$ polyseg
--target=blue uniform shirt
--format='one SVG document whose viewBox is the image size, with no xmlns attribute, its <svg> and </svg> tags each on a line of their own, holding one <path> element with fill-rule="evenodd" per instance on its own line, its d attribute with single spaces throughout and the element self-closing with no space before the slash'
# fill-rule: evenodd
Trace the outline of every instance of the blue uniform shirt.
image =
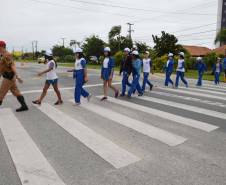
<svg viewBox="0 0 226 185">
<path fill-rule="evenodd" d="M 174 60 L 173 59 L 169 59 L 167 62 L 167 63 L 164 68 L 165 72 L 168 73 L 172 73 L 174 69 Z"/>
<path fill-rule="evenodd" d="M 203 72 L 207 71 L 207 69 L 206 64 L 201 61 L 199 61 L 196 65 L 196 69 L 197 69 L 199 73 L 203 73 Z"/>
<path fill-rule="evenodd" d="M 141 72 L 142 62 L 140 59 L 135 59 L 137 60 L 133 60 L 132 64 L 133 68 L 133 75 L 140 75 Z"/>
<path fill-rule="evenodd" d="M 225 71 L 226 69 L 226 58 L 224 58 L 223 63 L 223 67 Z"/>
</svg>

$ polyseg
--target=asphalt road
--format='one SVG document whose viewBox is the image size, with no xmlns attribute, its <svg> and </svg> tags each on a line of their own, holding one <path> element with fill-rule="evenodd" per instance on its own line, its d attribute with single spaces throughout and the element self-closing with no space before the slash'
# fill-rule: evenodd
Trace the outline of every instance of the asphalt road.
<svg viewBox="0 0 226 185">
<path fill-rule="evenodd" d="M 203 88 L 195 88 L 195 80 L 190 80 L 190 87 L 175 89 L 163 87 L 163 80 L 161 76 L 150 76 L 155 86 L 152 92 L 147 92 L 141 99 L 136 95 L 130 100 L 123 98 L 116 99 L 112 98 L 105 102 L 100 102 L 98 97 L 102 95 L 102 89 L 99 71 L 89 70 L 89 81 L 86 88 L 94 96 L 89 103 L 83 99 L 81 107 L 73 106 L 73 80 L 70 74 L 66 73 L 67 68 L 58 67 L 59 82 L 64 102 L 63 106 L 52 106 L 56 99 L 54 92 L 50 91 L 41 107 L 33 106 L 30 102 L 39 96 L 45 80 L 36 76 L 37 72 L 46 67 L 42 65 L 26 64 L 25 66 L 18 66 L 18 71 L 24 80 L 24 84 L 19 85 L 25 96 L 30 108 L 28 112 L 16 113 L 14 109 L 19 106 L 16 100 L 12 95 L 8 94 L 0 111 L 0 185 L 99 185 L 226 185 L 226 84 L 216 87 L 210 82 L 204 82 Z M 120 82 L 120 77 L 115 75 L 115 83 Z M 113 93 L 109 91 L 109 95 L 113 97 Z"/>
</svg>

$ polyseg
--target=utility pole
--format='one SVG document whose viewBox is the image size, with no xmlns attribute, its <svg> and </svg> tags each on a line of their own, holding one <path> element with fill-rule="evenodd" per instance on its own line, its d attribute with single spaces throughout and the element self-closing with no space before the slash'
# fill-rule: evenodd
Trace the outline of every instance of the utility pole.
<svg viewBox="0 0 226 185">
<path fill-rule="evenodd" d="M 32 48 L 33 60 L 34 58 L 34 41 L 32 41 Z"/>
<path fill-rule="evenodd" d="M 132 32 L 134 32 L 134 30 L 132 30 L 132 26 L 135 24 L 129 23 L 126 24 L 130 26 L 129 27 L 128 34 L 129 32 L 129 37 L 132 41 Z"/>
<path fill-rule="evenodd" d="M 38 41 L 32 41 L 32 47 L 33 59 L 37 58 L 38 45 Z"/>
<path fill-rule="evenodd" d="M 63 42 L 63 47 L 65 47 L 65 42 L 66 38 L 61 38 Z"/>
</svg>

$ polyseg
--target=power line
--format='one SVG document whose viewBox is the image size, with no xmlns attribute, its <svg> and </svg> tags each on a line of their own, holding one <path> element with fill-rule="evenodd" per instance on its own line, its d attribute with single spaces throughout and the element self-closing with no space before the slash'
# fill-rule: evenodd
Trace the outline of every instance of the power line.
<svg viewBox="0 0 226 185">
<path fill-rule="evenodd" d="M 80 11 L 90 12 L 95 13 L 100 13 L 104 14 L 102 13 L 107 14 L 105 13 L 117 16 L 124 17 L 128 18 L 128 14 L 115 13 L 107 11 L 101 11 L 103 10 L 99 11 L 93 10 L 86 8 L 85 8 L 74 6 L 67 5 L 59 3 L 44 1 L 36 0 L 29 0 L 31 1 L 42 4 L 50 5 L 59 7 L 63 8 L 61 7 L 76 9 Z M 132 17 L 136 18 L 138 16 L 134 17 L 136 16 L 129 16 Z"/>
<path fill-rule="evenodd" d="M 179 10 L 176 11 L 180 11 L 178 12 L 183 11 L 184 11 L 194 8 L 201 6 L 203 6 L 214 2 L 215 4 L 215 1 L 210 1 L 208 2 L 199 4 L 185 9 Z M 135 23 L 139 23 L 144 21 L 147 20 L 151 20 L 161 17 L 168 14 L 165 14 L 167 13 L 157 16 L 149 18 L 137 20 L 138 21 L 134 21 Z"/>
<path fill-rule="evenodd" d="M 107 7 L 116 8 L 131 10 L 146 12 L 152 12 L 150 13 L 154 12 L 159 13 L 176 14 L 193 15 L 206 15 L 204 16 L 209 15 L 207 16 L 211 15 L 215 15 L 215 14 L 199 13 L 191 13 L 181 12 L 165 11 L 149 9 L 138 8 L 125 6 L 116 5 L 103 3 L 96 2 L 92 2 L 83 0 L 71 0 L 69 1 L 77 2 L 90 5 L 90 4 L 95 5 Z"/>
<path fill-rule="evenodd" d="M 187 34 L 175 36 L 177 37 L 181 37 L 195 35 L 205 33 L 214 32 L 218 31 L 215 29 L 213 30 L 209 30 L 201 32 L 198 32 Z"/>
</svg>

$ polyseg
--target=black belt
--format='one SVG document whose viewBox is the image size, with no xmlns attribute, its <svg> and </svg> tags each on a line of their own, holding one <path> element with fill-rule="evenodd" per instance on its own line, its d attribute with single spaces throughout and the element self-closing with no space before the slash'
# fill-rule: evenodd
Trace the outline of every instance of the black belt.
<svg viewBox="0 0 226 185">
<path fill-rule="evenodd" d="M 15 74 L 13 73 L 15 72 L 5 72 L 2 74 L 3 78 L 10 80 L 12 80 L 13 79 Z"/>
</svg>

